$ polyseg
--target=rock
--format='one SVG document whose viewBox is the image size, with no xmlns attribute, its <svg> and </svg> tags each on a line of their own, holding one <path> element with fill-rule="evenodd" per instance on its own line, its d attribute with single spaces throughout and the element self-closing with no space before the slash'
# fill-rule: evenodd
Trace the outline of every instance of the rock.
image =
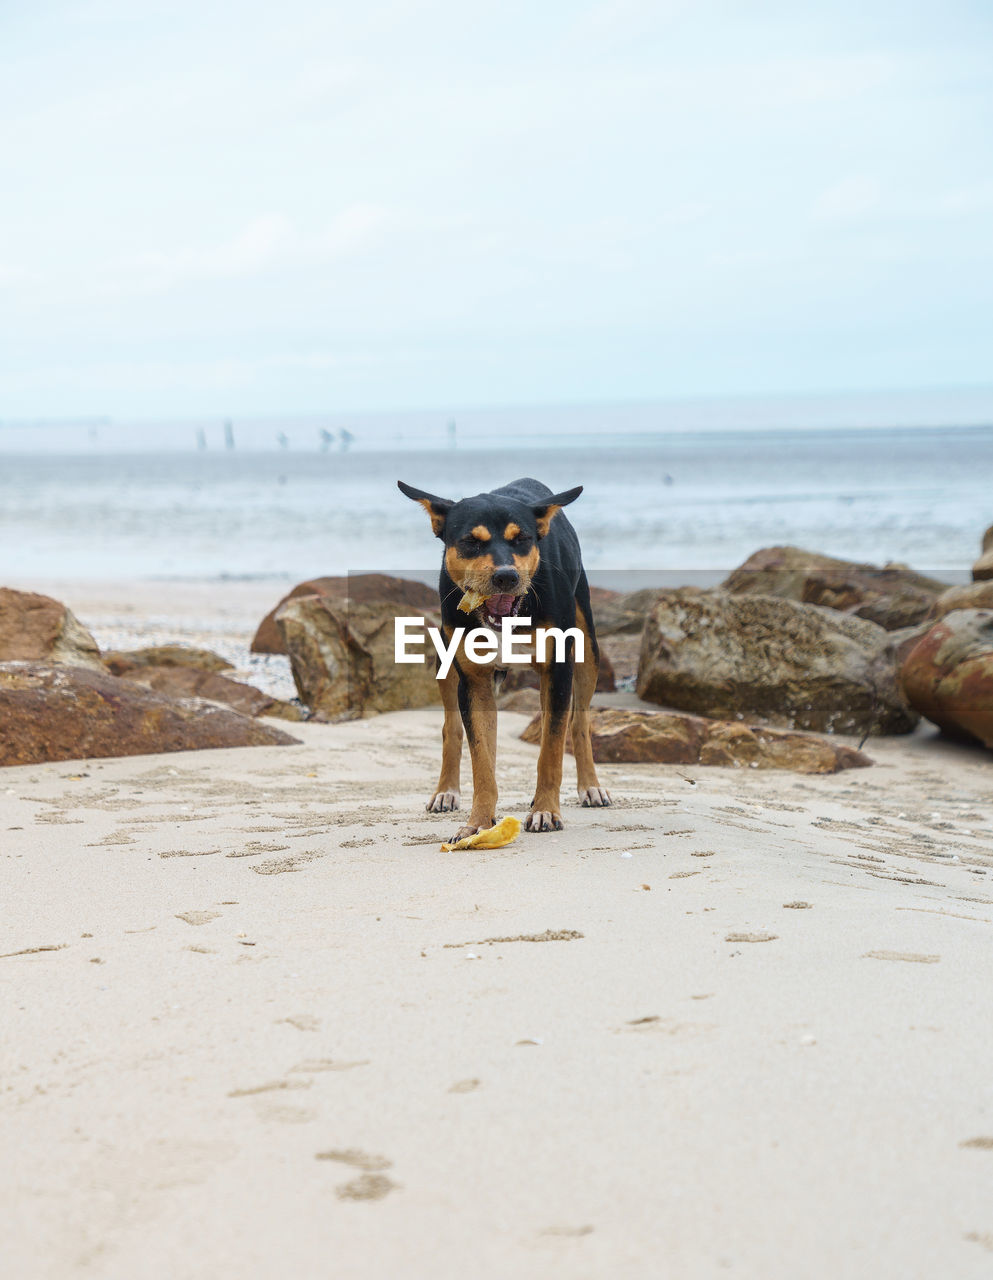
<svg viewBox="0 0 993 1280">
<path fill-rule="evenodd" d="M 313 595 L 290 599 L 276 616 L 289 655 L 293 674 L 301 700 L 323 719 L 335 720 L 359 718 L 385 712 L 428 705 L 440 700 L 434 649 L 425 632 L 422 650 L 426 661 L 408 664 L 395 662 L 395 618 L 399 609 L 396 602 L 361 603 Z M 438 612 L 418 607 L 415 615 L 425 617 L 425 626 L 441 626 Z"/>
<path fill-rule="evenodd" d="M 601 643 L 601 654 L 609 658 L 614 676 L 615 689 L 619 682 L 626 682 L 632 688 L 637 673 L 641 644 L 641 632 L 636 634 L 630 633 L 613 634 Z"/>
<path fill-rule="evenodd" d="M 498 692 L 508 694 L 518 690 L 529 689 L 539 690 L 540 686 L 540 671 L 536 666 L 521 664 L 513 664 L 508 667 Z M 599 670 L 595 692 L 602 693 L 616 693 L 616 681 L 612 662 L 601 645 Z"/>
<path fill-rule="evenodd" d="M 637 686 L 638 695 L 645 700 L 716 718 L 753 718 L 792 728 L 853 734 L 910 732 L 918 720 L 900 694 L 887 633 L 874 623 L 817 606 L 774 597 L 674 590 L 666 593 L 649 616 L 642 643 Z"/>
<path fill-rule="evenodd" d="M 949 612 L 910 652 L 899 674 L 907 700 L 929 720 L 948 732 L 968 735 L 993 748 L 993 610 L 972 609 Z"/>
<path fill-rule="evenodd" d="M 104 654 L 104 662 L 114 675 L 122 675 L 134 669 L 148 667 L 189 668 L 210 672 L 217 672 L 234 669 L 232 664 L 212 651 L 181 644 L 168 644 L 129 651 L 111 651 Z"/>
<path fill-rule="evenodd" d="M 784 769 L 809 774 L 836 773 L 843 769 L 872 765 L 871 759 L 851 747 L 835 744 L 811 735 L 673 713 L 594 707 L 591 711 L 591 739 L 596 763 L 633 763 L 648 762 Z M 540 717 L 536 717 L 521 735 L 526 742 L 540 742 Z"/>
<path fill-rule="evenodd" d="M 986 581 L 993 580 L 993 526 L 989 527 L 983 536 L 982 543 L 982 554 L 973 566 L 972 573 L 974 581 Z"/>
<path fill-rule="evenodd" d="M 600 651 L 600 658 L 597 683 L 595 687 L 595 692 L 610 693 L 616 692 L 616 679 L 613 664 L 610 657 L 601 646 Z"/>
<path fill-rule="evenodd" d="M 641 635 L 647 616 L 658 600 L 666 591 L 662 588 L 646 588 L 625 594 L 611 593 L 611 599 L 593 599 L 595 628 L 598 638 L 626 634 Z"/>
<path fill-rule="evenodd" d="M 0 661 L 34 661 L 104 670 L 96 641 L 66 606 L 47 596 L 0 587 Z"/>
<path fill-rule="evenodd" d="M 540 692 L 535 688 L 521 688 L 498 695 L 497 702 L 498 709 L 512 712 L 529 716 L 537 716 L 540 712 Z"/>
<path fill-rule="evenodd" d="M 188 666 L 157 666 L 147 665 L 133 667 L 123 672 L 121 678 L 133 681 L 171 696 L 182 698 L 197 697 L 225 704 L 244 715 L 273 717 L 298 722 L 306 718 L 304 711 L 293 704 L 276 699 L 247 684 L 224 677 L 211 670 L 203 670 Z"/>
<path fill-rule="evenodd" d="M 936 598 L 946 589 L 947 585 L 895 563 L 882 567 L 836 559 L 790 546 L 775 546 L 757 551 L 725 580 L 721 588 L 733 594 L 753 594 L 778 597 L 830 608 L 875 622 L 889 631 L 918 624 L 926 618 Z"/>
<path fill-rule="evenodd" d="M 953 610 L 993 608 L 993 581 L 983 581 L 979 580 L 966 585 L 952 587 L 939 596 L 932 609 L 931 618 L 937 621 Z"/>
<path fill-rule="evenodd" d="M 335 577 L 324 577 L 300 583 L 263 619 L 252 641 L 251 652 L 282 654 L 287 652 L 282 634 L 276 620 L 276 615 L 290 600 L 304 596 L 325 596 L 340 604 L 347 600 L 355 604 L 393 604 L 397 614 L 420 615 L 426 611 L 438 612 L 438 592 L 422 583 L 378 573 L 367 573 Z"/>
<path fill-rule="evenodd" d="M 993 549 L 984 553 L 974 564 L 972 570 L 973 580 L 979 582 L 993 580 Z"/>
<path fill-rule="evenodd" d="M 197 700 L 176 699 L 102 671 L 72 666 L 49 666 L 38 663 L 0 662 L 0 765 L 11 766 L 61 760 L 125 756 L 200 749 L 291 744 L 297 740 L 279 730 L 227 709 Z"/>
</svg>

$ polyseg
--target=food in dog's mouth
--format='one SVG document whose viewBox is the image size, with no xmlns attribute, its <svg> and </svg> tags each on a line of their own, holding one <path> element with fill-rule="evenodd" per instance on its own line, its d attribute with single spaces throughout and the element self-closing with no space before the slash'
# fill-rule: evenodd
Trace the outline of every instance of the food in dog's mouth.
<svg viewBox="0 0 993 1280">
<path fill-rule="evenodd" d="M 471 590 L 464 591 L 464 593 L 457 607 L 459 611 L 466 613 L 470 613 L 485 603 L 487 598 L 484 594 Z"/>
<path fill-rule="evenodd" d="M 457 607 L 461 612 L 470 613 L 479 609 L 485 622 L 493 626 L 499 626 L 503 618 L 517 615 L 525 597 L 508 594 L 499 594 L 487 596 L 479 592 L 470 590 L 465 592 Z"/>
</svg>

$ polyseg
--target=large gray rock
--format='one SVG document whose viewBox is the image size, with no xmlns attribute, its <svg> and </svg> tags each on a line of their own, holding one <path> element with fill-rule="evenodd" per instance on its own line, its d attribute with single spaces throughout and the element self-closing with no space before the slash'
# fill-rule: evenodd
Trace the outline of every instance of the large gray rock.
<svg viewBox="0 0 993 1280">
<path fill-rule="evenodd" d="M 281 731 L 225 708 L 195 699 L 176 699 L 101 671 L 74 666 L 53 666 L 24 662 L 0 662 L 0 766 L 12 766 L 62 760 L 139 755 L 197 749 L 288 744 L 297 741 Z"/>
<path fill-rule="evenodd" d="M 0 661 L 33 661 L 105 670 L 98 646 L 93 637 L 65 605 L 47 596 L 0 587 Z"/>
<path fill-rule="evenodd" d="M 276 615 L 301 701 L 322 718 L 336 720 L 361 718 L 385 712 L 428 705 L 440 701 L 433 647 L 425 634 L 424 663 L 398 664 L 395 660 L 395 619 L 398 615 L 424 617 L 426 625 L 441 626 L 438 612 L 380 603 L 363 604 L 314 595 L 290 599 Z"/>
<path fill-rule="evenodd" d="M 755 718 L 786 727 L 849 734 L 910 732 L 918 720 L 898 690 L 894 658 L 887 632 L 876 624 L 828 609 L 776 597 L 675 591 L 667 592 L 649 615 L 642 641 L 637 687 L 639 697 L 670 707 L 716 718 Z"/>
<path fill-rule="evenodd" d="M 753 594 L 779 597 L 830 608 L 872 621 L 888 630 L 895 630 L 919 624 L 928 616 L 934 602 L 948 585 L 900 565 L 892 564 L 881 567 L 837 559 L 791 546 L 775 546 L 757 551 L 726 579 L 721 588 L 734 594 Z"/>
</svg>

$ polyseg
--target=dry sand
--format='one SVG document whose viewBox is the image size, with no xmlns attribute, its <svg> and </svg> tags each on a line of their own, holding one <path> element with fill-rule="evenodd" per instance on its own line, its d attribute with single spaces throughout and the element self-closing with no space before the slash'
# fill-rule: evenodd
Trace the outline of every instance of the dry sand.
<svg viewBox="0 0 993 1280">
<path fill-rule="evenodd" d="M 422 809 L 437 772 L 440 711 L 428 709 L 339 726 L 300 725 L 303 746 L 52 764 L 0 771 L 0 856 L 3 860 L 0 1222 L 4 1276 L 160 1280 L 616 1277 L 980 1277 L 993 1269 L 993 1020 L 993 825 L 988 807 L 991 757 L 921 735 L 868 744 L 877 767 L 826 778 L 671 766 L 611 766 L 602 771 L 618 803 L 603 813 L 567 805 L 565 832 L 527 836 L 503 850 L 445 855 L 438 848 L 457 823 Z M 526 718 L 501 715 L 501 813 L 524 814 L 537 750 L 516 740 Z"/>
</svg>

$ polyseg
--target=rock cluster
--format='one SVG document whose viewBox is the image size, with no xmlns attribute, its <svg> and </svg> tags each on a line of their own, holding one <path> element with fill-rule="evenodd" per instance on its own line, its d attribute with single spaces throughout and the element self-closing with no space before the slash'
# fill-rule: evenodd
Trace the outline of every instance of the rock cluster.
<svg viewBox="0 0 993 1280">
<path fill-rule="evenodd" d="M 177 645 L 101 656 L 94 638 L 62 603 L 45 596 L 0 587 L 0 766 L 209 748 L 289 744 L 297 740 L 253 718 L 261 714 L 301 719 L 300 708 L 277 702 L 253 688 L 217 674 L 231 665 L 213 653 Z"/>
<path fill-rule="evenodd" d="M 841 560 L 789 546 L 775 546 L 757 551 L 729 576 L 722 585 L 724 590 L 736 595 L 747 594 L 778 597 L 806 604 L 818 605 L 873 622 L 891 631 L 915 625 L 925 620 L 935 600 L 947 588 L 946 584 L 897 564 L 878 566 Z"/>
<path fill-rule="evenodd" d="M 873 762 L 858 750 L 811 735 L 728 721 L 670 713 L 617 708 L 594 707 L 591 713 L 591 740 L 596 763 L 675 763 L 790 770 L 810 774 L 836 773 L 844 769 L 870 766 Z M 537 715 L 520 736 L 532 744 L 540 741 L 541 718 Z"/>
</svg>

